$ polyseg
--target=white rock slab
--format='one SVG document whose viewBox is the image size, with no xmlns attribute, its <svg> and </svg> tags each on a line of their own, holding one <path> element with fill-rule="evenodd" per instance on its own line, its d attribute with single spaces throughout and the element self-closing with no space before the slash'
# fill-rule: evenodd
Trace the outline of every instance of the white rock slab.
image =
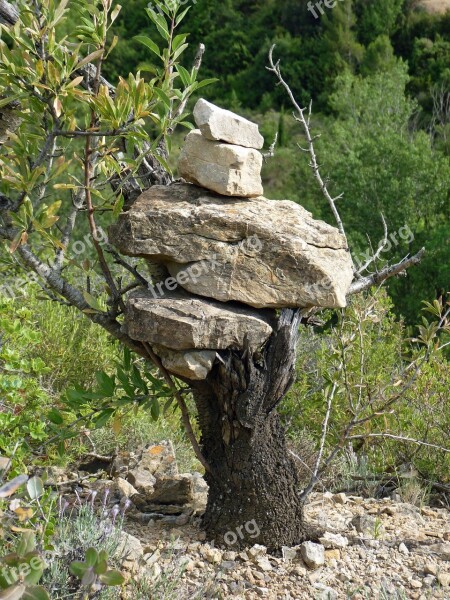
<svg viewBox="0 0 450 600">
<path fill-rule="evenodd" d="M 187 137 L 179 161 L 179 172 L 181 177 L 204 188 L 225 196 L 234 196 L 247 198 L 261 196 L 263 192 L 261 173 L 263 159 L 261 153 L 256 150 L 226 143 L 211 141 L 204 138 L 199 130 L 192 130 Z"/>
<path fill-rule="evenodd" d="M 264 146 L 264 138 L 259 132 L 258 125 L 230 111 L 221 108 L 203 99 L 199 99 L 194 109 L 194 119 L 203 136 L 210 140 L 217 141 L 221 141 L 249 148 L 260 149 Z"/>
</svg>

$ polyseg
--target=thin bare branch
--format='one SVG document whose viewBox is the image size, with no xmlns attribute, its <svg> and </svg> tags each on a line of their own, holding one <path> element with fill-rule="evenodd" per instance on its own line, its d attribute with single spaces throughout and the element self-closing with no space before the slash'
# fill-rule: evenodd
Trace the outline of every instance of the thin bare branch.
<svg viewBox="0 0 450 600">
<path fill-rule="evenodd" d="M 197 73 L 200 69 L 206 48 L 204 44 L 200 43 L 198 47 L 197 53 L 193 65 L 193 71 Z M 187 96 L 180 104 L 174 114 L 173 117 L 174 120 L 178 119 L 185 111 L 189 96 Z M 168 130 L 168 135 L 172 134 L 174 130 L 174 127 L 170 127 Z"/>
<path fill-rule="evenodd" d="M 380 271 L 381 272 L 356 280 L 351 286 L 348 295 L 353 295 L 369 289 L 374 286 L 379 286 L 386 280 L 402 273 L 412 266 L 416 265 L 420 263 L 425 253 L 425 248 L 422 248 L 417 254 L 410 258 L 406 258 L 400 262 L 392 266 L 388 266 Z"/>
<path fill-rule="evenodd" d="M 328 425 L 331 413 L 335 393 L 337 389 L 337 385 L 335 382 L 332 389 L 327 398 L 327 408 L 325 417 L 322 426 L 322 432 L 319 449 L 311 479 L 308 485 L 302 493 L 300 497 L 306 498 L 316 485 L 319 480 L 318 474 L 320 469 L 321 464 L 328 432 Z"/>
<path fill-rule="evenodd" d="M 189 412 L 183 397 L 176 385 L 170 373 L 166 370 L 158 356 L 155 354 L 149 344 L 144 342 L 144 346 L 151 360 L 158 368 L 172 392 L 176 400 L 181 412 L 183 424 L 196 456 L 206 471 L 213 475 L 211 468 L 202 453 L 198 442 L 195 436 L 190 420 Z"/>
<path fill-rule="evenodd" d="M 267 152 L 262 155 L 265 162 L 268 158 L 273 158 L 275 155 L 275 150 L 278 140 L 278 132 L 276 132 L 275 135 L 274 139 L 272 143 Z"/>
<path fill-rule="evenodd" d="M 311 165 L 315 177 L 331 209 L 340 232 L 344 237 L 348 245 L 347 239 L 343 223 L 339 213 L 336 207 L 335 200 L 330 194 L 327 186 L 321 175 L 314 146 L 314 139 L 311 133 L 310 127 L 311 103 L 309 107 L 308 117 L 305 116 L 306 109 L 301 107 L 296 100 L 292 91 L 289 85 L 284 79 L 281 72 L 280 61 L 274 62 L 273 54 L 275 45 L 270 48 L 269 57 L 270 67 L 266 67 L 270 72 L 274 73 L 278 80 L 279 84 L 284 87 L 297 113 L 296 120 L 302 124 L 308 144 L 308 149 L 311 159 Z"/>
<path fill-rule="evenodd" d="M 415 445 L 428 447 L 442 451 L 446 453 L 450 453 L 450 448 L 447 448 L 434 444 L 399 435 L 390 434 L 388 433 L 380 432 L 378 433 L 370 433 L 357 435 L 353 435 L 346 438 L 348 440 L 364 440 L 368 438 L 381 438 L 392 439 L 398 441 L 415 444 Z"/>
<path fill-rule="evenodd" d="M 388 242 L 388 231 L 387 224 L 385 218 L 383 214 L 381 214 L 381 218 L 383 223 L 384 231 L 384 236 L 382 241 L 378 248 L 377 252 L 359 268 L 357 274 L 360 275 L 367 270 L 369 266 L 378 260 L 381 254 L 384 250 Z"/>
</svg>

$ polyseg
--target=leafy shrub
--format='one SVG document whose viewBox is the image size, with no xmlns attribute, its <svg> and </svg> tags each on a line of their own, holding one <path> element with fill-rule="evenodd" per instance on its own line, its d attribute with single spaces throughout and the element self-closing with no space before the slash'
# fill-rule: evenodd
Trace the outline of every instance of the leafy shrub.
<svg viewBox="0 0 450 600">
<path fill-rule="evenodd" d="M 53 598 L 63 598 L 69 596 L 76 598 L 93 597 L 105 600 L 120 597 L 120 590 L 113 589 L 125 583 L 122 574 L 113 567 L 120 567 L 120 540 L 124 514 L 128 505 L 114 506 L 111 510 L 107 509 L 108 492 L 104 494 L 103 499 L 99 506 L 95 505 L 96 494 L 94 491 L 86 501 L 79 500 L 72 510 L 68 510 L 68 503 L 64 498 L 60 498 L 60 505 L 58 525 L 52 540 L 52 548 L 48 555 L 48 569 L 44 572 L 43 583 L 51 593 Z"/>
<path fill-rule="evenodd" d="M 405 326 L 392 314 L 392 303 L 384 290 L 375 294 L 353 299 L 347 309 L 342 310 L 336 320 L 331 319 L 320 331 L 304 330 L 299 346 L 297 380 L 283 405 L 282 411 L 290 426 L 290 434 L 294 441 L 302 438 L 305 428 L 309 430 L 318 445 L 322 435 L 324 418 L 329 406 L 330 410 L 324 454 L 347 449 L 351 455 L 368 456 L 368 462 L 365 468 L 368 473 L 396 472 L 396 468 L 407 462 L 413 463 L 424 479 L 446 481 L 450 470 L 450 454 L 442 450 L 450 447 L 450 424 L 447 406 L 450 375 L 445 354 L 449 337 L 448 312 L 450 305 L 443 302 L 426 305 L 425 311 L 433 317 L 424 318 L 415 338 L 408 338 Z"/>
</svg>

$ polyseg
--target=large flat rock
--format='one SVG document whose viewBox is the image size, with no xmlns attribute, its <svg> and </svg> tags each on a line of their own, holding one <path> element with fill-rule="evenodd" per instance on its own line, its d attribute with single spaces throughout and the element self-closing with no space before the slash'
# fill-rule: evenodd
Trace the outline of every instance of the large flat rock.
<svg viewBox="0 0 450 600">
<path fill-rule="evenodd" d="M 191 296 L 182 290 L 174 292 L 167 292 L 160 297 L 143 288 L 132 293 L 128 299 L 126 309 L 125 330 L 132 339 L 179 351 L 235 349 L 244 347 L 246 339 L 251 348 L 258 348 L 268 339 L 272 332 L 270 321 L 272 314 L 270 310 L 265 314 L 246 307 L 232 304 L 226 305 L 202 298 Z"/>
<path fill-rule="evenodd" d="M 203 99 L 199 99 L 194 109 L 194 118 L 197 126 L 205 138 L 215 141 L 223 141 L 228 143 L 260 150 L 264 144 L 264 139 L 259 132 L 258 125 L 230 111 L 221 108 Z"/>
<path fill-rule="evenodd" d="M 315 219 L 304 209 L 292 201 L 274 201 L 263 198 L 244 200 L 237 198 L 224 199 L 195 186 L 183 184 L 168 187 L 156 186 L 142 194 L 128 212 L 121 215 L 118 221 L 110 230 L 110 241 L 127 255 L 142 256 L 164 263 L 181 286 L 193 293 L 223 301 L 238 301 L 254 307 L 341 307 L 346 305 L 346 298 L 353 276 L 351 259 L 344 239 L 336 228 Z M 177 286 L 177 281 L 160 282 L 160 289 Z"/>
<path fill-rule="evenodd" d="M 194 130 L 187 135 L 179 161 L 179 170 L 180 176 L 192 183 L 196 184 L 225 196 L 254 197 L 262 195 L 263 191 L 261 176 L 262 163 L 263 159 L 261 153 L 254 149 L 209 140 L 203 137 L 199 130 Z"/>
</svg>

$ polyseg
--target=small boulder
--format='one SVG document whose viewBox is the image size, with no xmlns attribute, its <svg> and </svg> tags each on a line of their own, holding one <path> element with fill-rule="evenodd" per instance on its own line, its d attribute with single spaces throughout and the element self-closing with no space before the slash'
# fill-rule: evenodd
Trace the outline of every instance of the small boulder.
<svg viewBox="0 0 450 600">
<path fill-rule="evenodd" d="M 141 494 L 148 495 L 152 495 L 156 481 L 155 477 L 148 471 L 142 468 L 137 468 L 130 471 L 128 475 L 128 482 Z"/>
<path fill-rule="evenodd" d="M 143 548 L 141 543 L 139 539 L 123 531 L 120 534 L 119 544 L 118 545 L 117 552 L 122 558 L 122 560 L 129 562 L 139 562 L 143 558 L 144 554 Z"/>
<path fill-rule="evenodd" d="M 149 472 L 155 477 L 164 476 L 177 476 L 179 473 L 176 459 L 175 450 L 171 441 L 164 440 L 157 444 L 153 444 L 145 448 L 139 460 L 139 467 Z"/>
<path fill-rule="evenodd" d="M 308 567 L 312 569 L 317 569 L 325 564 L 325 555 L 324 546 L 308 541 L 303 543 L 302 542 L 300 549 L 303 560 Z"/>
<path fill-rule="evenodd" d="M 450 573 L 441 572 L 437 574 L 437 579 L 440 585 L 445 588 L 450 587 Z"/>
<path fill-rule="evenodd" d="M 342 549 L 348 546 L 349 542 L 347 538 L 339 534 L 334 534 L 330 532 L 326 532 L 323 537 L 319 538 L 320 543 L 327 549 Z"/>
<path fill-rule="evenodd" d="M 264 139 L 259 132 L 258 125 L 236 114 L 221 108 L 203 99 L 199 99 L 194 109 L 194 118 L 197 126 L 205 138 L 214 141 L 223 141 L 228 143 L 260 150 L 264 144 Z"/>
<path fill-rule="evenodd" d="M 283 546 L 281 550 L 282 550 L 282 554 L 284 562 L 290 562 L 295 560 L 297 556 L 297 551 L 295 548 Z"/>
<path fill-rule="evenodd" d="M 148 498 L 152 503 L 166 505 L 182 505 L 190 503 L 193 499 L 193 491 L 192 478 L 181 475 L 176 477 L 162 477 L 157 479 L 153 493 Z"/>
<path fill-rule="evenodd" d="M 179 161 L 179 168 L 180 176 L 192 183 L 225 196 L 234 196 L 246 198 L 261 196 L 264 190 L 262 185 L 261 174 L 263 159 L 261 153 L 256 150 L 236 145 L 232 145 L 208 140 L 204 138 L 199 130 L 192 130 L 187 137 Z"/>
<path fill-rule="evenodd" d="M 138 493 L 138 492 L 134 486 L 123 478 L 119 477 L 116 480 L 117 491 L 121 497 L 131 498 Z"/>
<path fill-rule="evenodd" d="M 158 345 L 154 345 L 153 350 L 160 358 L 164 367 L 172 374 L 192 380 L 205 380 L 213 367 L 216 357 L 216 351 L 200 350 L 193 350 L 181 352 L 177 352 L 163 346 Z"/>
</svg>

